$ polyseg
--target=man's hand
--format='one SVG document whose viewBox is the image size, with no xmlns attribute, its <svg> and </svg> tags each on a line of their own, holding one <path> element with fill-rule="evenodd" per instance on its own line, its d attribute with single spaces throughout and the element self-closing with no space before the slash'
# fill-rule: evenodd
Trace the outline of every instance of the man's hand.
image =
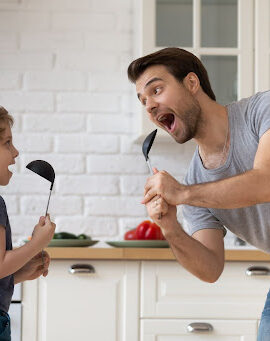
<svg viewBox="0 0 270 341">
<path fill-rule="evenodd" d="M 50 262 L 50 258 L 49 254 L 45 251 L 43 251 L 44 263 L 45 264 L 43 264 L 41 251 L 40 253 L 39 253 L 35 256 L 20 269 L 14 274 L 14 280 L 15 284 L 21 282 L 28 280 L 33 280 L 41 276 L 42 274 L 45 278 L 46 277 L 48 273 L 48 269 Z"/>
<path fill-rule="evenodd" d="M 145 204 L 152 200 L 154 197 L 159 196 L 163 198 L 168 204 L 175 206 L 184 203 L 183 199 L 184 193 L 186 186 L 181 184 L 168 173 L 165 171 L 159 171 L 154 167 L 154 175 L 148 178 L 145 187 L 144 193 L 144 197 L 141 203 Z"/>
<path fill-rule="evenodd" d="M 158 225 L 159 225 L 165 238 L 166 238 L 166 234 L 169 230 L 173 229 L 177 226 L 178 228 L 177 214 L 176 216 L 177 211 L 176 206 L 171 205 L 167 204 L 165 200 L 161 197 L 156 195 L 153 199 L 146 204 L 147 209 L 149 217 Z"/>
</svg>

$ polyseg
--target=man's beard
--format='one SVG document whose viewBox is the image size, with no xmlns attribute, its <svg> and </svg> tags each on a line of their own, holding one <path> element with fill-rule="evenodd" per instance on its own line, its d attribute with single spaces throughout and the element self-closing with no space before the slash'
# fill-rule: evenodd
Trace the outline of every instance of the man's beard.
<svg viewBox="0 0 270 341">
<path fill-rule="evenodd" d="M 199 125 L 201 122 L 201 108 L 199 102 L 192 98 L 192 102 L 189 108 L 187 109 L 177 117 L 181 122 L 183 127 L 181 132 L 180 132 L 176 135 L 172 135 L 176 142 L 182 144 L 190 140 L 195 137 L 198 130 Z"/>
</svg>

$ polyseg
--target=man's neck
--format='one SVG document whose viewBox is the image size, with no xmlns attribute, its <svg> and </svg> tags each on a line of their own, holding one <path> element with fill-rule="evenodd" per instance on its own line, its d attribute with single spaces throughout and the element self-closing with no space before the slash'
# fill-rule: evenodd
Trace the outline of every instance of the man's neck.
<svg viewBox="0 0 270 341">
<path fill-rule="evenodd" d="M 210 101 L 205 103 L 200 103 L 202 111 L 201 115 L 202 115 L 201 119 L 196 136 L 194 137 L 195 141 L 199 146 L 199 148 L 203 151 L 204 155 L 209 156 L 215 154 L 221 153 L 223 151 L 226 138 L 228 134 L 229 123 L 228 119 L 227 108 L 213 101 Z"/>
</svg>

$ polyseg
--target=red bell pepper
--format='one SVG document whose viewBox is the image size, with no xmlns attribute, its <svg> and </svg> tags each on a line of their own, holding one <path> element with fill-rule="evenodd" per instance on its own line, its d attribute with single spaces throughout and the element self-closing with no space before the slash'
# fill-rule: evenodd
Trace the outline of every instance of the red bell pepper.
<svg viewBox="0 0 270 341">
<path fill-rule="evenodd" d="M 165 240 L 165 239 L 159 226 L 156 224 L 148 220 L 146 220 L 142 222 L 134 229 L 130 230 L 125 233 L 124 238 L 126 240 Z"/>
<path fill-rule="evenodd" d="M 124 238 L 126 240 L 136 240 L 137 238 L 136 232 L 136 228 L 135 228 L 131 230 L 130 230 L 125 233 Z"/>
</svg>

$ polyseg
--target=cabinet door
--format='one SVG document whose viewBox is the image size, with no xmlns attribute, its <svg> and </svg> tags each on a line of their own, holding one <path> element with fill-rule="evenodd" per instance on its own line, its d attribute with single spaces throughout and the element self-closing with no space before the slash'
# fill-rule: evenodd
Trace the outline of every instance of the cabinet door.
<svg viewBox="0 0 270 341">
<path fill-rule="evenodd" d="M 213 283 L 207 283 L 198 279 L 188 272 L 176 262 L 170 261 L 164 262 L 143 262 L 142 269 L 142 276 L 141 317 L 146 318 L 186 318 L 249 319 L 259 319 L 261 314 L 269 287 L 269 272 L 264 276 L 258 271 L 252 272 L 252 276 L 246 275 L 246 270 L 256 263 L 250 264 L 247 262 L 227 262 L 223 273 L 217 282 Z M 266 264 L 260 262 L 256 265 L 270 267 Z"/>
<path fill-rule="evenodd" d="M 141 323 L 141 341 L 185 341 L 197 341 L 201 340 L 224 341 L 256 341 L 257 330 L 256 321 L 252 321 L 236 320 L 232 321 L 228 320 L 201 320 L 197 321 L 191 320 L 143 320 Z M 205 326 L 205 331 L 200 331 L 200 329 Z M 211 328 L 212 326 L 212 330 L 206 330 Z M 200 322 L 200 325 L 196 324 Z"/>
<path fill-rule="evenodd" d="M 269 20 L 270 10 L 270 5 L 269 0 L 256 0 L 255 3 L 255 92 L 269 90 L 270 88 L 270 24 Z"/>
<path fill-rule="evenodd" d="M 61 340 L 70 341 L 78 340 L 83 341 L 91 340 L 114 341 L 125 341 L 127 340 L 138 341 L 138 288 L 139 262 L 109 261 L 53 261 L 50 270 L 48 277 L 39 279 L 38 316 L 38 341 L 57 341 Z M 84 273 L 80 272 L 70 273 L 71 266 L 78 263 L 82 265 L 91 265 L 96 273 Z M 85 270 L 80 265 L 81 271 Z"/>
<path fill-rule="evenodd" d="M 253 56 L 254 40 L 253 0 L 139 0 L 136 5 L 141 7 L 137 11 L 137 25 L 134 29 L 137 37 L 137 46 L 138 56 L 144 55 L 169 46 L 175 46 L 183 48 L 191 52 L 201 59 L 207 69 L 212 87 L 218 102 L 222 104 L 227 104 L 235 100 L 253 95 L 254 89 L 254 60 Z M 140 134 L 144 136 L 155 127 L 149 120 L 145 112 L 141 109 L 141 118 L 140 122 L 141 128 Z M 162 129 L 159 135 L 166 136 Z"/>
</svg>

